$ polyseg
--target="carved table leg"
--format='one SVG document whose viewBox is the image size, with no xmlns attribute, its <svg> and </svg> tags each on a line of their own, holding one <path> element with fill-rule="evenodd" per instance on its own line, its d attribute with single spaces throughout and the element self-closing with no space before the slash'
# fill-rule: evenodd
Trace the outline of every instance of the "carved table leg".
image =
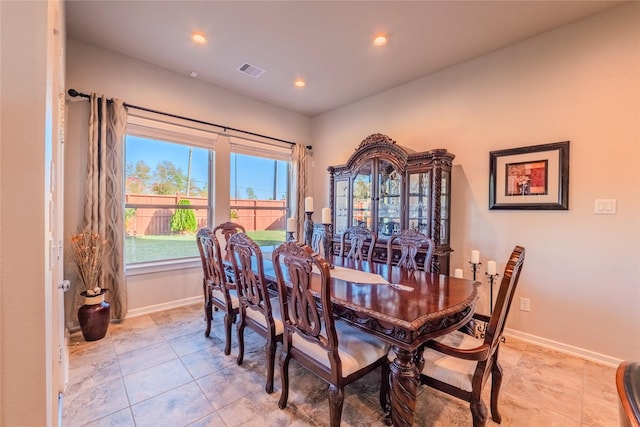
<svg viewBox="0 0 640 427">
<path fill-rule="evenodd" d="M 414 362 L 414 353 L 394 347 L 396 358 L 390 366 L 390 388 L 391 416 L 394 426 L 399 427 L 408 427 L 414 425 L 414 421 L 417 393 L 419 381 L 419 372 Z"/>
</svg>

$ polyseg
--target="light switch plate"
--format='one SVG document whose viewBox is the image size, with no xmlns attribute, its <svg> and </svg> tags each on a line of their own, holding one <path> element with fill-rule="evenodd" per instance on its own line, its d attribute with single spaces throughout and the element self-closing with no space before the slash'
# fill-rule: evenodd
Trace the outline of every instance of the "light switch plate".
<svg viewBox="0 0 640 427">
<path fill-rule="evenodd" d="M 595 214 L 599 214 L 612 215 L 616 214 L 617 210 L 617 199 L 595 199 L 595 206 L 594 210 Z"/>
</svg>

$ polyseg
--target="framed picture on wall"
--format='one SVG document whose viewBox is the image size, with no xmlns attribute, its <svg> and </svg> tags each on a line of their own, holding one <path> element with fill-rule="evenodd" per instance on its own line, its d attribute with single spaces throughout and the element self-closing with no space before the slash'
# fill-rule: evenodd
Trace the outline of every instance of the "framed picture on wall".
<svg viewBox="0 0 640 427">
<path fill-rule="evenodd" d="M 569 141 L 559 142 L 490 152 L 489 210 L 568 210 L 569 156 Z"/>
</svg>

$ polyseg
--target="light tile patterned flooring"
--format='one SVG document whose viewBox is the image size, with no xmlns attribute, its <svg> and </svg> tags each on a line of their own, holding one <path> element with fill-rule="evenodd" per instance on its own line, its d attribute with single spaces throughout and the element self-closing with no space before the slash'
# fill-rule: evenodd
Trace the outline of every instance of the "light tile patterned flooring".
<svg viewBox="0 0 640 427">
<path fill-rule="evenodd" d="M 81 336 L 73 336 L 70 348 L 70 381 L 64 396 L 63 423 L 64 427 L 89 426 L 313 426 L 328 426 L 327 385 L 291 361 L 289 404 L 284 411 L 277 408 L 281 387 L 277 363 L 274 394 L 264 393 L 265 374 L 264 339 L 246 329 L 246 351 L 243 366 L 236 365 L 237 341 L 234 327 L 232 353 L 228 357 L 223 354 L 224 340 L 221 313 L 216 312 L 211 337 L 205 339 L 202 307 L 198 304 L 131 318 L 120 324 L 112 324 L 106 337 L 97 342 L 85 342 Z M 501 346 L 501 361 L 505 372 L 499 405 L 503 418 L 501 426 L 586 426 L 595 427 L 618 426 L 617 397 L 615 386 L 615 369 L 517 340 L 510 338 Z M 344 426 L 384 426 L 378 399 L 380 372 L 375 371 L 346 388 L 342 422 Z M 420 426 L 471 426 L 469 404 L 424 387 L 419 397 L 415 425 Z M 490 420 L 487 425 L 498 425 Z"/>
</svg>

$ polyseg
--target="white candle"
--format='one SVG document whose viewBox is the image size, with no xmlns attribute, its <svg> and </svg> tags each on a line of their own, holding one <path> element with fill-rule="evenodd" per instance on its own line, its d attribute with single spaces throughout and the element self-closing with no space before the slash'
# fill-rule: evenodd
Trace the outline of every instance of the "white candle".
<svg viewBox="0 0 640 427">
<path fill-rule="evenodd" d="M 305 208 L 305 212 L 313 212 L 314 209 L 313 204 L 313 198 L 311 197 L 306 197 L 304 203 Z"/>
<path fill-rule="evenodd" d="M 478 264 L 479 262 L 480 256 L 480 252 L 477 250 L 472 250 L 471 253 L 471 263 L 474 264 Z"/>
<path fill-rule="evenodd" d="M 454 272 L 454 277 L 459 278 L 463 278 L 463 270 L 459 268 L 456 268 Z"/>
<path fill-rule="evenodd" d="M 331 224 L 331 209 L 327 207 L 326 207 L 322 209 L 322 217 L 321 215 L 322 220 L 322 224 Z"/>
<path fill-rule="evenodd" d="M 492 260 L 489 260 L 487 264 L 487 273 L 490 275 L 496 275 L 496 262 Z"/>
<path fill-rule="evenodd" d="M 296 219 L 292 217 L 288 218 L 287 217 L 287 221 L 286 230 L 288 232 L 295 232 L 297 224 L 296 223 Z"/>
</svg>

